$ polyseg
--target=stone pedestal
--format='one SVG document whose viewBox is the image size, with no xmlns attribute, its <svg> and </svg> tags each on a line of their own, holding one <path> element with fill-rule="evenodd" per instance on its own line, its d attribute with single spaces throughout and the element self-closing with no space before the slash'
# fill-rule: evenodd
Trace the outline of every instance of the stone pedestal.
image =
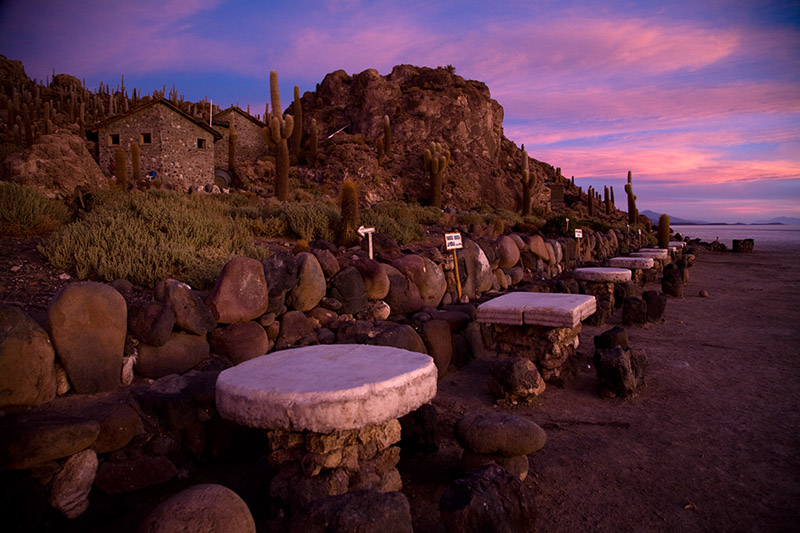
<svg viewBox="0 0 800 533">
<path fill-rule="evenodd" d="M 644 287 L 650 277 L 655 279 L 655 272 L 653 269 L 655 263 L 653 257 L 614 257 L 609 260 L 609 266 L 613 268 L 623 268 L 631 270 L 631 281 L 639 288 Z M 653 271 L 651 276 L 650 271 Z"/>
<path fill-rule="evenodd" d="M 545 381 L 555 381 L 562 377 L 578 344 L 582 321 L 596 311 L 595 296 L 585 295 L 546 293 L 510 293 L 484 303 L 478 307 L 477 314 L 483 345 L 489 352 L 505 356 L 524 357 L 533 361 Z"/>
<path fill-rule="evenodd" d="M 579 268 L 574 270 L 574 277 L 583 285 L 585 293 L 596 297 L 596 311 L 586 319 L 587 323 L 593 325 L 603 325 L 613 312 L 614 308 L 614 283 L 623 283 L 631 280 L 631 270 L 624 268 Z"/>
<path fill-rule="evenodd" d="M 402 484 L 396 465 L 399 459 L 399 448 L 393 445 L 400 440 L 400 425 L 397 419 L 431 400 L 436 394 L 437 371 L 432 358 L 427 355 L 391 347 L 341 344 L 304 347 L 276 352 L 248 361 L 219 373 L 216 389 L 217 409 L 222 417 L 247 426 L 267 429 L 271 451 L 268 461 L 278 470 L 270 485 L 270 496 L 282 499 L 293 510 L 313 500 L 357 490 L 399 491 Z"/>
</svg>

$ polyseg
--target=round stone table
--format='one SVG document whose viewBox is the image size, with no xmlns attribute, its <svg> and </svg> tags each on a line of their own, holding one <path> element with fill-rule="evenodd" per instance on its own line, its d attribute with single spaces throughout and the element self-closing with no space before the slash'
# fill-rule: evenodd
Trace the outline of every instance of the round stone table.
<svg viewBox="0 0 800 533">
<path fill-rule="evenodd" d="M 270 483 L 270 496 L 284 501 L 287 506 L 295 510 L 318 498 L 359 490 L 398 491 L 402 488 L 402 481 L 396 467 L 399 457 L 400 424 L 397 419 L 431 400 L 436 395 L 437 371 L 431 356 L 392 347 L 338 344 L 303 347 L 278 351 L 247 361 L 220 373 L 216 386 L 216 407 L 222 417 L 245 426 L 266 429 L 270 447 L 269 462 L 278 471 Z"/>
</svg>

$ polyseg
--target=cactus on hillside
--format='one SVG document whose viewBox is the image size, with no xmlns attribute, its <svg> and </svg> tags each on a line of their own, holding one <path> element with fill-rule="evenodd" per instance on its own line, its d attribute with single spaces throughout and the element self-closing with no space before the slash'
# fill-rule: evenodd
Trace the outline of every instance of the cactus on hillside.
<svg viewBox="0 0 800 533">
<path fill-rule="evenodd" d="M 383 120 L 383 128 L 384 136 L 383 143 L 384 153 L 388 155 L 391 151 L 392 147 L 392 139 L 390 119 L 388 115 L 384 115 Z"/>
<path fill-rule="evenodd" d="M 346 179 L 343 183 L 340 198 L 340 223 L 338 235 L 339 244 L 347 247 L 355 245 L 359 240 L 359 236 L 357 231 L 360 223 L 358 193 L 356 185 L 354 181 L 350 179 Z"/>
<path fill-rule="evenodd" d="M 612 210 L 610 200 L 610 195 L 609 188 L 608 186 L 604 186 L 604 198 L 605 214 L 610 216 L 612 212 Z"/>
<path fill-rule="evenodd" d="M 523 216 L 529 215 L 531 210 L 532 189 L 536 182 L 536 174 L 531 175 L 529 167 L 529 157 L 526 151 L 523 149 L 523 169 L 521 182 L 522 184 L 522 209 L 521 211 Z"/>
<path fill-rule="evenodd" d="M 430 205 L 441 209 L 442 202 L 441 198 L 442 190 L 442 177 L 450 159 L 450 154 L 449 150 L 443 150 L 440 143 L 432 142 L 429 148 L 426 148 L 423 154 L 423 162 L 424 166 L 431 176 L 430 189 Z"/>
<path fill-rule="evenodd" d="M 294 122 L 294 127 L 291 138 L 291 154 L 292 160 L 296 162 L 298 160 L 300 153 L 302 133 L 302 109 L 299 90 L 299 86 L 294 86 L 294 98 L 292 106 L 292 111 Z"/>
<path fill-rule="evenodd" d="M 378 164 L 380 166 L 382 166 L 385 154 L 383 138 L 378 137 L 375 142 L 377 152 Z"/>
<path fill-rule="evenodd" d="M 590 186 L 587 192 L 586 200 L 587 202 L 587 209 L 588 217 L 591 218 L 594 216 L 594 192 L 593 187 Z"/>
<path fill-rule="evenodd" d="M 308 166 L 316 166 L 317 159 L 318 141 L 318 130 L 316 120 L 312 118 L 310 129 L 308 145 L 309 145 L 309 151 L 307 159 Z"/>
<path fill-rule="evenodd" d="M 632 176 L 631 171 L 628 171 L 627 183 L 625 186 L 625 190 L 627 194 L 628 200 L 628 220 L 630 225 L 638 224 L 638 213 L 635 202 L 636 197 L 633 193 L 632 186 Z"/>
<path fill-rule="evenodd" d="M 275 197 L 281 201 L 286 201 L 288 197 L 289 152 L 287 139 L 291 136 L 295 122 L 291 115 L 282 115 L 277 72 L 273 70 L 270 73 L 270 90 L 272 113 L 267 126 L 262 129 L 262 135 L 266 143 L 275 150 L 275 163 L 276 167 L 275 186 Z"/>
<path fill-rule="evenodd" d="M 668 214 L 662 214 L 659 219 L 657 235 L 658 237 L 658 247 L 660 248 L 667 249 L 669 246 L 670 232 L 670 220 Z"/>
</svg>

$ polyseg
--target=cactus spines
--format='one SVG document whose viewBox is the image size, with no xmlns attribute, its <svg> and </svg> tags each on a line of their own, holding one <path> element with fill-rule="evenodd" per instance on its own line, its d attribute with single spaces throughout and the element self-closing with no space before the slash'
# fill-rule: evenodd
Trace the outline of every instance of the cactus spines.
<svg viewBox="0 0 800 533">
<path fill-rule="evenodd" d="M 378 163 L 379 166 L 382 166 L 385 154 L 383 138 L 379 137 L 375 141 L 377 153 Z"/>
<path fill-rule="evenodd" d="M 290 115 L 283 115 L 281 111 L 277 72 L 273 70 L 270 73 L 270 88 L 272 115 L 266 127 L 262 129 L 262 134 L 265 141 L 269 146 L 275 149 L 276 168 L 275 185 L 275 195 L 278 200 L 285 202 L 288 198 L 288 184 L 289 158 L 288 139 L 291 135 L 294 127 L 294 118 Z"/>
<path fill-rule="evenodd" d="M 521 181 L 522 185 L 522 215 L 526 216 L 530 214 L 532 197 L 531 193 L 536 181 L 535 173 L 532 177 L 529 167 L 529 157 L 526 151 L 523 149 L 523 170 L 522 172 L 523 176 Z"/>
<path fill-rule="evenodd" d="M 316 120 L 312 118 L 310 129 L 309 145 L 308 164 L 311 166 L 316 166 L 317 159 L 318 139 L 318 132 Z"/>
<path fill-rule="evenodd" d="M 359 236 L 357 230 L 359 226 L 359 212 L 358 193 L 356 185 L 354 181 L 350 179 L 346 179 L 343 183 L 340 195 L 340 223 L 338 239 L 340 244 L 347 247 L 354 245 L 358 242 Z"/>
<path fill-rule="evenodd" d="M 388 115 L 384 115 L 383 120 L 383 126 L 384 138 L 383 142 L 384 146 L 384 153 L 388 155 L 391 151 L 392 145 L 392 139 L 390 119 Z"/>
<path fill-rule="evenodd" d="M 297 161 L 300 153 L 302 130 L 302 109 L 299 90 L 299 86 L 294 85 L 294 98 L 292 108 L 294 123 L 294 127 L 291 138 L 291 155 L 293 161 Z"/>
<path fill-rule="evenodd" d="M 670 232 L 670 220 L 668 214 L 662 214 L 659 219 L 657 235 L 658 235 L 658 247 L 666 250 L 669 246 Z"/>
<path fill-rule="evenodd" d="M 116 182 L 122 192 L 127 192 L 128 188 L 127 163 L 127 158 L 125 152 L 122 148 L 117 148 L 115 152 L 115 164 Z"/>
<path fill-rule="evenodd" d="M 138 184 L 141 175 L 140 172 L 140 151 L 138 143 L 131 143 L 130 148 L 131 153 L 132 175 L 132 180 L 134 184 Z"/>
<path fill-rule="evenodd" d="M 628 224 L 633 225 L 638 223 L 638 213 L 635 202 L 636 197 L 633 193 L 632 186 L 632 176 L 631 171 L 628 171 L 627 182 L 625 186 L 625 190 L 627 194 L 628 202 Z"/>
<path fill-rule="evenodd" d="M 450 154 L 449 150 L 443 150 L 441 144 L 432 142 L 429 147 L 423 152 L 423 160 L 424 166 L 431 175 L 430 192 L 430 205 L 441 209 L 442 177 L 450 159 Z"/>
</svg>

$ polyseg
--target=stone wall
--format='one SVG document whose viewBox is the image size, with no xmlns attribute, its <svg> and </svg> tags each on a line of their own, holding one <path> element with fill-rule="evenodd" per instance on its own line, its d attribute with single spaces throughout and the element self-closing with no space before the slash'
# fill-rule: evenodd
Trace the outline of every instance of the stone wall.
<svg viewBox="0 0 800 533">
<path fill-rule="evenodd" d="M 251 163 L 267 155 L 268 151 L 266 144 L 261 136 L 261 129 L 264 125 L 254 119 L 244 116 L 243 112 L 237 111 L 232 107 L 214 116 L 214 128 L 224 137 L 215 145 L 215 155 L 214 160 L 215 168 L 229 169 L 229 153 L 228 146 L 230 134 L 230 123 L 234 126 L 237 135 L 236 156 L 236 166 L 241 166 L 244 162 Z"/>
<path fill-rule="evenodd" d="M 99 128 L 98 133 L 98 162 L 102 170 L 108 171 L 115 157 L 116 149 L 122 147 L 127 154 L 128 176 L 132 180 L 131 143 L 138 143 L 140 148 L 140 170 L 143 177 L 153 170 L 165 185 L 171 184 L 180 190 L 186 190 L 193 185 L 203 186 L 213 182 L 215 143 L 212 133 L 164 105 L 156 103 Z M 119 145 L 111 145 L 111 136 L 118 136 Z"/>
</svg>

